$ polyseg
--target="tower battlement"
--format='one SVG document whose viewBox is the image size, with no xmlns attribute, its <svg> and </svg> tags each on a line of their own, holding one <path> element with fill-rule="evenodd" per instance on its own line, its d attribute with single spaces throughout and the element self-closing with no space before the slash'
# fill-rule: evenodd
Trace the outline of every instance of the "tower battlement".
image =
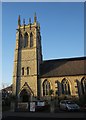
<svg viewBox="0 0 86 120">
<path fill-rule="evenodd" d="M 18 21 L 18 30 L 19 28 L 21 29 L 25 28 L 24 29 L 28 28 L 32 29 L 31 28 L 35 27 L 40 30 L 40 25 L 37 20 L 36 14 L 35 12 L 34 18 L 34 22 L 31 22 L 31 18 L 29 18 L 28 24 L 25 23 L 25 19 L 23 19 L 23 24 L 21 24 L 21 19 L 19 14 Z"/>
</svg>

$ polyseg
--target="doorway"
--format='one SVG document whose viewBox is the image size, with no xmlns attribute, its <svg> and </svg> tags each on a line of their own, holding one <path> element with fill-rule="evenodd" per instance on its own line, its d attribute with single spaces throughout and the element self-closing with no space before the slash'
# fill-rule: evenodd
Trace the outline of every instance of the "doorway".
<svg viewBox="0 0 86 120">
<path fill-rule="evenodd" d="M 30 100 L 30 95 L 27 91 L 26 89 L 23 89 L 20 94 L 20 98 L 22 102 L 29 102 Z"/>
</svg>

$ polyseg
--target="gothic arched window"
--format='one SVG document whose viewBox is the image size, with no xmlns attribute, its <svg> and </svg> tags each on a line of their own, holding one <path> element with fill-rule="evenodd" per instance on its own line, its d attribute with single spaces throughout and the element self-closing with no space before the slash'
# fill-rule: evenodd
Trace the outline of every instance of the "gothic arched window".
<svg viewBox="0 0 86 120">
<path fill-rule="evenodd" d="M 81 86 L 83 95 L 86 91 L 86 78 L 84 77 L 81 81 Z"/>
<path fill-rule="evenodd" d="M 27 75 L 31 74 L 30 73 L 30 69 L 31 68 L 27 67 Z"/>
<path fill-rule="evenodd" d="M 33 47 L 33 34 L 31 32 L 30 37 L 30 48 Z"/>
<path fill-rule="evenodd" d="M 69 95 L 70 93 L 70 87 L 68 81 L 65 79 L 63 79 L 61 83 L 62 85 L 62 94 Z"/>
<path fill-rule="evenodd" d="M 24 48 L 28 46 L 28 34 L 26 32 L 24 35 Z"/>
<path fill-rule="evenodd" d="M 24 67 L 22 67 L 22 75 L 24 75 Z"/>
<path fill-rule="evenodd" d="M 43 96 L 49 95 L 50 88 L 50 84 L 49 81 L 45 80 L 43 83 Z"/>
</svg>

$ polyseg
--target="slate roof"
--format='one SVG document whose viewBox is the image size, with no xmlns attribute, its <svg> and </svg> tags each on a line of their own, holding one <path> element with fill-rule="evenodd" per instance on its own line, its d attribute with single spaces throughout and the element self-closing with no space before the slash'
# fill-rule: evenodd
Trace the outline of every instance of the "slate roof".
<svg viewBox="0 0 86 120">
<path fill-rule="evenodd" d="M 12 91 L 12 83 L 11 85 L 7 87 L 2 89 L 4 91 Z"/>
<path fill-rule="evenodd" d="M 80 57 L 76 58 L 71 58 L 61 59 L 49 60 L 43 61 L 43 62 L 40 67 L 40 77 L 56 77 L 67 76 L 82 75 L 86 75 L 86 69 L 85 71 L 86 65 L 86 57 Z"/>
</svg>

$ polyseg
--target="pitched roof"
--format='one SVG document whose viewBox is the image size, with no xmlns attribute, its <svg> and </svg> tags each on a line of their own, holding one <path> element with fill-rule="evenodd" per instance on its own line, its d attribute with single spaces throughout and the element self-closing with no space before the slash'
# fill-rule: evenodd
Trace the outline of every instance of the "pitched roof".
<svg viewBox="0 0 86 120">
<path fill-rule="evenodd" d="M 12 91 L 12 83 L 11 85 L 7 87 L 2 89 L 4 92 L 4 90 L 7 91 Z"/>
<path fill-rule="evenodd" d="M 33 94 L 34 94 L 32 90 L 28 84 L 29 83 L 25 82 L 21 89 L 21 92 L 23 87 L 24 89 L 24 86 L 28 87 L 29 91 Z"/>
<path fill-rule="evenodd" d="M 56 77 L 65 76 L 69 76 L 72 75 L 70 76 L 77 75 L 86 75 L 86 69 L 85 71 L 86 61 L 86 57 L 79 57 L 77 58 L 71 58 L 61 59 L 49 60 L 43 61 L 43 62 L 40 67 L 40 77 Z"/>
</svg>

